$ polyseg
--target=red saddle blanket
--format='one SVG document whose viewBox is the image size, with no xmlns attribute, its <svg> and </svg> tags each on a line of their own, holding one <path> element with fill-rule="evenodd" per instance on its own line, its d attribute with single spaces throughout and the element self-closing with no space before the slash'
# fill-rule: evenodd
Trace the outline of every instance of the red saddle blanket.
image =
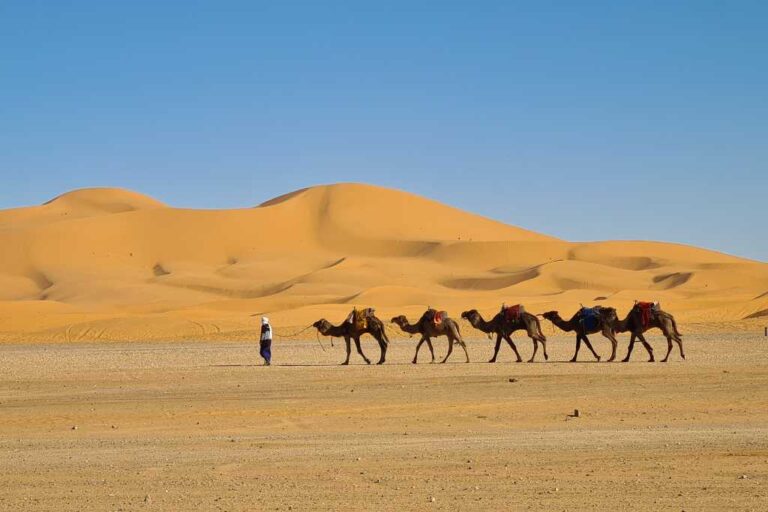
<svg viewBox="0 0 768 512">
<path fill-rule="evenodd" d="M 524 307 L 520 303 L 516 305 L 510 306 L 504 308 L 504 320 L 511 322 L 515 322 L 519 320 L 524 312 Z"/>
<path fill-rule="evenodd" d="M 651 322 L 655 309 L 655 304 L 651 302 L 637 302 L 636 306 L 639 310 L 641 315 L 641 320 L 643 328 L 648 328 Z"/>
<path fill-rule="evenodd" d="M 445 316 L 445 312 L 443 311 L 436 311 L 434 314 L 433 321 L 435 325 L 441 325 L 443 321 Z"/>
</svg>

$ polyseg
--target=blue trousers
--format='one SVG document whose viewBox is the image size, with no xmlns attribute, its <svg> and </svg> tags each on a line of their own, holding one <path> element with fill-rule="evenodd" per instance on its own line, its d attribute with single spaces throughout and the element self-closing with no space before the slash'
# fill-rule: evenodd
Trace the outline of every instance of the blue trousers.
<svg viewBox="0 0 768 512">
<path fill-rule="evenodd" d="M 268 364 L 271 360 L 271 348 L 272 340 L 264 340 L 260 342 L 260 355 Z"/>
</svg>

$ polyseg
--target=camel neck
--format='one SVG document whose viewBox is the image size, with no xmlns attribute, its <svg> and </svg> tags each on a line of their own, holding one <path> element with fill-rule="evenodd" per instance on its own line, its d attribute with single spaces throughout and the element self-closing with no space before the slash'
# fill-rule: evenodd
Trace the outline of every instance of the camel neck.
<svg viewBox="0 0 768 512">
<path fill-rule="evenodd" d="M 476 327 L 480 330 L 486 333 L 493 332 L 495 329 L 491 322 L 486 321 L 478 312 L 478 318 Z"/>
<path fill-rule="evenodd" d="M 420 331 L 420 326 L 417 324 L 412 324 L 405 320 L 401 326 L 402 330 L 407 333 L 412 334 L 419 333 Z"/>
<path fill-rule="evenodd" d="M 553 324 L 559 328 L 564 331 L 569 331 L 574 330 L 573 321 L 567 321 L 563 319 L 558 315 L 551 320 Z"/>
</svg>

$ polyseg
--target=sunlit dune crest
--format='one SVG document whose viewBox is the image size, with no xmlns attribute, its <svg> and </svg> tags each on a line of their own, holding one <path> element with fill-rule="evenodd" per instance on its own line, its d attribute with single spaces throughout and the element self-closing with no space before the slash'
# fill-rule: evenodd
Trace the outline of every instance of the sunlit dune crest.
<svg viewBox="0 0 768 512">
<path fill-rule="evenodd" d="M 385 315 L 400 313 L 415 315 L 431 304 L 458 316 L 463 309 L 495 310 L 501 302 L 524 303 L 532 312 L 556 309 L 569 313 L 582 304 L 603 303 L 626 309 L 635 299 L 660 301 L 684 323 L 738 322 L 749 317 L 758 318 L 768 309 L 768 265 L 699 248 L 675 244 L 641 241 L 569 242 L 475 215 L 410 193 L 368 185 L 342 184 L 301 189 L 250 208 L 226 210 L 175 209 L 144 195 L 120 189 L 98 188 L 68 192 L 42 205 L 0 211 L 0 338 L 6 340 L 174 339 L 240 333 L 253 329 L 252 312 L 269 312 L 278 327 L 304 325 L 320 316 L 341 320 L 353 306 L 375 306 Z"/>
</svg>

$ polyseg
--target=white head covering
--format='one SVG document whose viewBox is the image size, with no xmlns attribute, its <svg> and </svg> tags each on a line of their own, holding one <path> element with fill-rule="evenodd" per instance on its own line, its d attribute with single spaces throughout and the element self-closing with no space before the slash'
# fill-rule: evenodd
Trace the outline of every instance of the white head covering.
<svg viewBox="0 0 768 512">
<path fill-rule="evenodd" d="M 269 324 L 269 320 L 268 317 L 264 316 L 262 318 L 262 325 L 267 325 Z"/>
</svg>

